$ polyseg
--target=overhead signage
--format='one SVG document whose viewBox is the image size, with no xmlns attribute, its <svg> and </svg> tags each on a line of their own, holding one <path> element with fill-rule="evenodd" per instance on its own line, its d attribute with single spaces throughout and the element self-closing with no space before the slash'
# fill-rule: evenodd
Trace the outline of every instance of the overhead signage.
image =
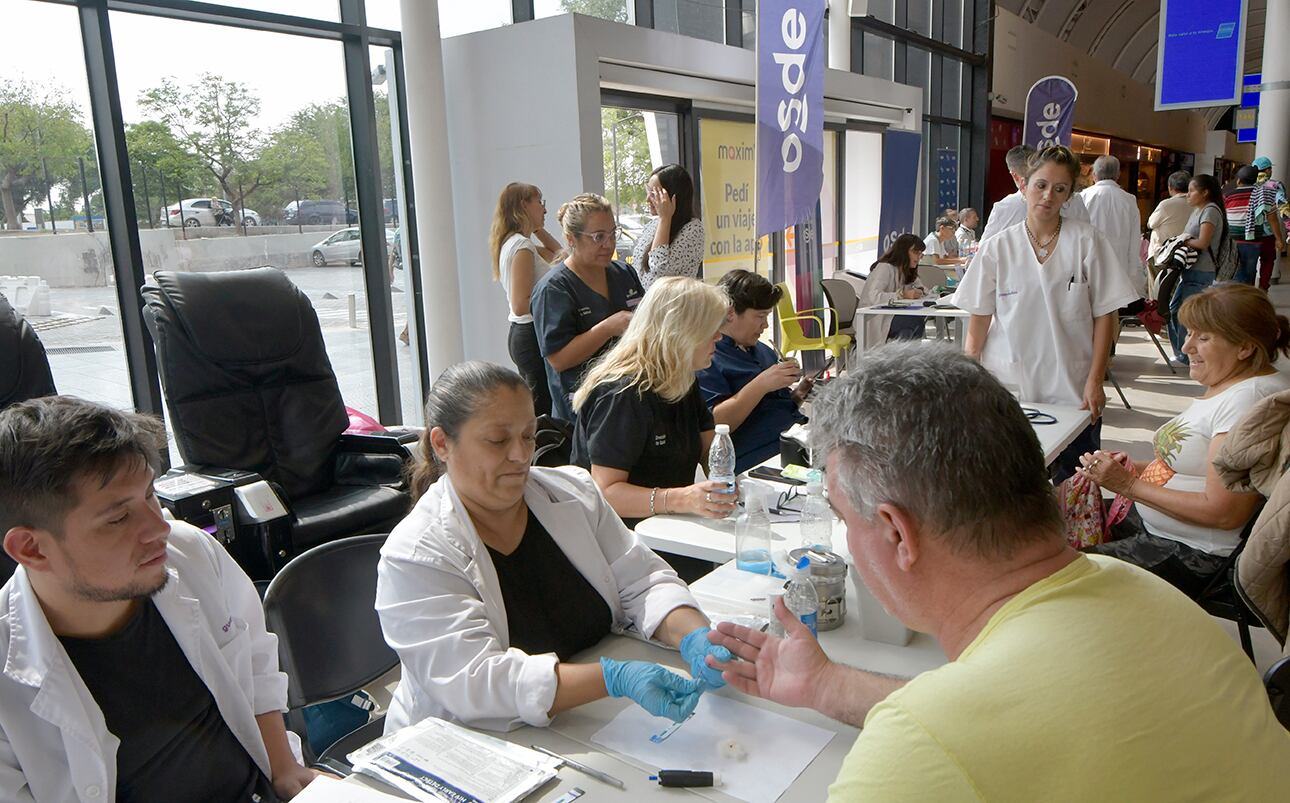
<svg viewBox="0 0 1290 803">
<path fill-rule="evenodd" d="M 1155 110 L 1232 105 L 1240 102 L 1245 46 L 1247 0 L 1161 0 Z"/>
<path fill-rule="evenodd" d="M 826 0 L 760 0 L 757 9 L 756 146 L 757 155 L 756 228 L 757 235 L 780 231 L 813 215 L 823 185 L 823 83 L 825 63 L 823 32 Z"/>
</svg>

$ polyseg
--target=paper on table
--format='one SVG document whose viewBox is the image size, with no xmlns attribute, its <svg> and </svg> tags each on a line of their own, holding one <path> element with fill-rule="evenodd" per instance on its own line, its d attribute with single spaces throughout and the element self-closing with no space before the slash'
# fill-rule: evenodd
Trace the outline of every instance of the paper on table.
<svg viewBox="0 0 1290 803">
<path fill-rule="evenodd" d="M 424 801 L 478 800 L 487 803 L 515 803 L 556 775 L 560 760 L 433 717 L 428 718 L 383 737 L 349 754 L 355 772 L 372 775 Z"/>
<path fill-rule="evenodd" d="M 706 694 L 701 700 L 692 719 L 662 743 L 651 743 L 649 737 L 658 730 L 660 720 L 637 706 L 628 706 L 591 738 L 593 742 L 653 768 L 718 771 L 722 779 L 721 792 L 751 803 L 774 803 L 833 737 L 833 732 L 760 708 L 714 694 Z M 719 743 L 729 739 L 736 739 L 747 754 L 742 761 L 721 756 Z"/>
<path fill-rule="evenodd" d="M 352 781 L 347 782 L 324 776 L 317 777 L 301 792 L 292 799 L 299 803 L 387 803 L 404 802 L 405 799 L 379 791 Z"/>
</svg>

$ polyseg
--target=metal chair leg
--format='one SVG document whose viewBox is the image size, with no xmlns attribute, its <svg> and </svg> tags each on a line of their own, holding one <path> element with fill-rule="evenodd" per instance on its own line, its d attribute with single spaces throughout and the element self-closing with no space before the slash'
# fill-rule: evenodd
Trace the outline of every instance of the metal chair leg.
<svg viewBox="0 0 1290 803">
<path fill-rule="evenodd" d="M 1177 375 L 1177 372 L 1162 346 L 1157 336 L 1149 329 L 1145 329 L 1161 356 L 1164 363 L 1173 375 Z"/>
<path fill-rule="evenodd" d="M 1127 410 L 1133 410 L 1127 399 L 1122 389 L 1108 367 L 1106 374 L 1107 378 L 1110 380 L 1118 394 L 1123 404 Z"/>
</svg>

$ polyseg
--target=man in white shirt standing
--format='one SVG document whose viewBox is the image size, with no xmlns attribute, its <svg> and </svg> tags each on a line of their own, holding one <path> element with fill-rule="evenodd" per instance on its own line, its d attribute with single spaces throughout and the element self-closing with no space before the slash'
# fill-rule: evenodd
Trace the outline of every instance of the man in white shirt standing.
<svg viewBox="0 0 1290 803">
<path fill-rule="evenodd" d="M 1148 219 L 1147 226 L 1151 233 L 1148 254 L 1149 266 L 1164 243 L 1171 238 L 1183 233 L 1193 209 L 1186 198 L 1191 176 L 1188 172 L 1179 170 L 1172 173 L 1167 180 L 1169 197 L 1161 201 Z"/>
<path fill-rule="evenodd" d="M 1140 258 L 1141 238 L 1141 217 L 1135 196 L 1122 189 L 1117 181 L 1120 171 L 1120 164 L 1116 156 L 1104 155 L 1095 159 L 1092 170 L 1096 183 L 1079 193 L 1095 228 L 1109 239 L 1130 284 L 1142 298 L 1146 296 L 1146 278 Z"/>
<path fill-rule="evenodd" d="M 1027 208 L 1022 189 L 1030 158 L 1037 152 L 1033 147 L 1026 145 L 1019 145 L 1010 149 L 1005 156 L 1006 165 L 1018 191 L 994 203 L 984 230 L 978 242 L 982 242 L 1010 226 L 1021 223 L 1026 218 Z M 1073 194 L 1061 209 L 1062 218 L 1086 221 L 1090 220 L 1088 212 L 1078 194 Z"/>
<path fill-rule="evenodd" d="M 959 211 L 958 225 L 955 231 L 955 237 L 958 242 L 960 255 L 965 255 L 970 247 L 974 245 L 977 241 L 976 229 L 980 222 L 979 213 L 973 208 L 965 208 Z"/>
<path fill-rule="evenodd" d="M 0 801 L 138 800 L 273 801 L 290 799 L 314 778 L 284 729 L 288 678 L 278 670 L 277 638 L 266 631 L 263 610 L 255 587 L 218 542 L 189 524 L 164 520 L 153 487 L 153 464 L 166 443 L 160 421 L 60 395 L 14 405 L 0 413 L 0 529 L 4 550 L 19 566 L 0 592 L 0 653 L 5 656 L 0 682 Z"/>
</svg>

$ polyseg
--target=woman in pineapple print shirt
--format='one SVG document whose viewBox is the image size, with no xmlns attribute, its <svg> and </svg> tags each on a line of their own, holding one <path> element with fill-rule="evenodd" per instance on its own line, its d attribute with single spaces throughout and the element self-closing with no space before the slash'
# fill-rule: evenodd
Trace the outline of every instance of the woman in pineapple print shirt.
<svg viewBox="0 0 1290 803">
<path fill-rule="evenodd" d="M 1088 550 L 1116 556 L 1154 572 L 1193 597 L 1201 591 L 1238 543 L 1241 530 L 1254 513 L 1261 498 L 1258 493 L 1233 493 L 1223 485 L 1211 463 L 1227 434 L 1258 400 L 1290 388 L 1290 380 L 1271 366 L 1281 352 L 1290 354 L 1290 320 L 1276 313 L 1266 294 L 1250 285 L 1223 282 L 1185 301 L 1179 315 L 1188 332 L 1183 351 L 1190 357 L 1189 375 L 1207 388 L 1204 394 L 1154 434 L 1154 460 L 1136 478 L 1101 450 L 1081 456 L 1082 471 L 1105 488 L 1134 500 L 1134 510 L 1121 526 L 1130 536 Z"/>
</svg>

